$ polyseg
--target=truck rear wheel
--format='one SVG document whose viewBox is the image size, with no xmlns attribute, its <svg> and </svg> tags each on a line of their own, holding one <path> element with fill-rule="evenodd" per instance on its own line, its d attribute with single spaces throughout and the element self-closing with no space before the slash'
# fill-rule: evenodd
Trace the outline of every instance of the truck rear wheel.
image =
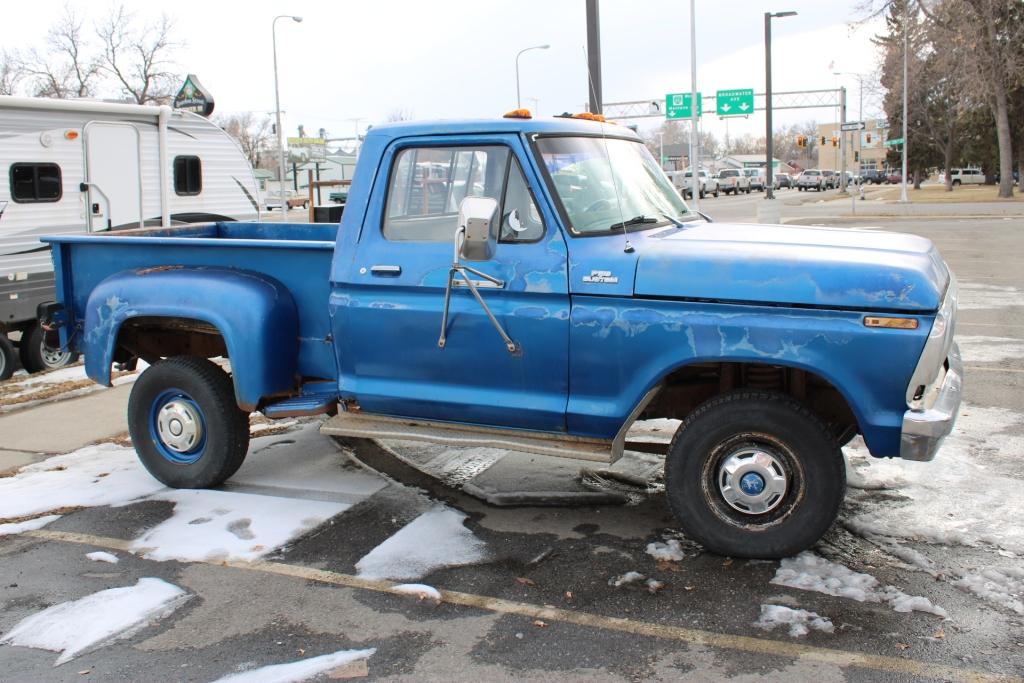
<svg viewBox="0 0 1024 683">
<path fill-rule="evenodd" d="M 8 338 L 4 334 L 0 333 L 0 381 L 5 380 L 11 377 L 15 369 L 16 359 L 16 354 L 13 345 Z"/>
<path fill-rule="evenodd" d="M 60 368 L 75 362 L 80 355 L 69 350 L 51 347 L 46 344 L 44 332 L 37 322 L 28 330 L 23 333 L 19 349 L 19 353 L 22 365 L 28 372 L 33 373 Z"/>
<path fill-rule="evenodd" d="M 845 467 L 842 454 L 828 428 L 807 408 L 785 394 L 760 391 L 739 391 L 709 400 L 694 411 L 675 432 L 666 460 L 666 488 L 668 503 L 686 534 L 712 551 L 726 556 L 769 559 L 791 556 L 811 547 L 832 526 L 845 493 Z"/>
<path fill-rule="evenodd" d="M 161 483 L 174 488 L 208 488 L 218 486 L 233 475 L 244 461 L 249 445 L 249 416 L 236 405 L 231 379 L 221 368 L 206 359 L 190 356 L 180 356 L 161 361 L 146 369 L 135 383 L 129 399 L 128 412 L 129 431 L 142 464 Z"/>
</svg>

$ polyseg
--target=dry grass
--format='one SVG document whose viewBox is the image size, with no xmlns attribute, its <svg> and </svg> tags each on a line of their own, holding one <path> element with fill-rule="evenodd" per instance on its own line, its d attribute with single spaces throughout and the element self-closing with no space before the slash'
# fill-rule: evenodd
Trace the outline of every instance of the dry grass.
<svg viewBox="0 0 1024 683">
<path fill-rule="evenodd" d="M 914 190 L 912 186 L 908 186 L 908 198 L 909 202 L 932 203 L 986 203 L 991 202 L 1010 203 L 1017 202 L 1024 203 L 1024 193 L 1020 193 L 1016 188 L 1012 199 L 1002 199 L 998 197 L 998 186 L 993 185 L 971 186 L 962 186 L 954 188 L 951 192 L 946 192 L 944 184 L 923 185 L 920 190 Z M 865 189 L 869 199 L 899 200 L 901 191 L 899 184 L 875 189 Z"/>
</svg>

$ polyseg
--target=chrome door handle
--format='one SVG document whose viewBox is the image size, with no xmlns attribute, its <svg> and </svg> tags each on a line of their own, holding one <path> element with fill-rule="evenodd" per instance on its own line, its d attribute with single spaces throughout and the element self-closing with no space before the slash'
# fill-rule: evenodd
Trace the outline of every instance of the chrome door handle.
<svg viewBox="0 0 1024 683">
<path fill-rule="evenodd" d="M 375 265 L 371 267 L 371 273 L 376 276 L 392 277 L 396 277 L 400 275 L 402 271 L 401 266 L 395 265 Z"/>
</svg>

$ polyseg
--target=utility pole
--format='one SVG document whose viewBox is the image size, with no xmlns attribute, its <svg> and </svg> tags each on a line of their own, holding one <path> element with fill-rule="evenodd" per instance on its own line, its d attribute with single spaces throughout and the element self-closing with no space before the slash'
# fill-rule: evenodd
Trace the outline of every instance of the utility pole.
<svg viewBox="0 0 1024 683">
<path fill-rule="evenodd" d="M 599 13 L 599 0 L 586 0 L 587 57 L 588 65 L 588 87 L 590 112 L 596 114 L 602 114 L 602 90 Z"/>
<path fill-rule="evenodd" d="M 901 203 L 907 203 L 907 168 L 908 128 L 908 38 L 908 25 L 910 17 L 910 2 L 905 5 L 904 20 L 903 80 L 903 110 L 902 133 L 903 137 L 902 152 Z"/>
<path fill-rule="evenodd" d="M 847 157 L 846 132 L 842 130 L 842 126 L 846 123 L 847 116 L 846 95 L 846 89 L 844 85 L 840 89 L 840 125 L 837 131 L 840 147 L 839 151 L 840 157 L 840 180 L 839 189 L 840 193 L 845 193 L 847 189 L 846 175 Z"/>
<path fill-rule="evenodd" d="M 696 68 L 696 39 L 695 16 L 695 0 L 690 0 L 691 34 L 691 127 L 689 141 L 689 154 L 691 173 L 691 197 L 695 206 L 699 211 L 699 160 L 696 154 L 696 139 L 699 104 L 697 93 Z"/>
</svg>

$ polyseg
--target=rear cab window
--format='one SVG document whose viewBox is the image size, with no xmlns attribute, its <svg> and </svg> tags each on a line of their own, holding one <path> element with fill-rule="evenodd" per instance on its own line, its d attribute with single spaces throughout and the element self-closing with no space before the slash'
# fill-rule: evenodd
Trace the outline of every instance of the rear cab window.
<svg viewBox="0 0 1024 683">
<path fill-rule="evenodd" d="M 460 202 L 467 197 L 491 197 L 499 202 L 499 214 L 492 229 L 497 231 L 501 242 L 511 243 L 538 241 L 544 234 L 544 223 L 518 161 L 506 146 L 493 145 L 474 147 L 409 147 L 400 151 L 393 162 L 382 229 L 384 237 L 390 241 L 451 242 L 457 227 Z"/>
</svg>

